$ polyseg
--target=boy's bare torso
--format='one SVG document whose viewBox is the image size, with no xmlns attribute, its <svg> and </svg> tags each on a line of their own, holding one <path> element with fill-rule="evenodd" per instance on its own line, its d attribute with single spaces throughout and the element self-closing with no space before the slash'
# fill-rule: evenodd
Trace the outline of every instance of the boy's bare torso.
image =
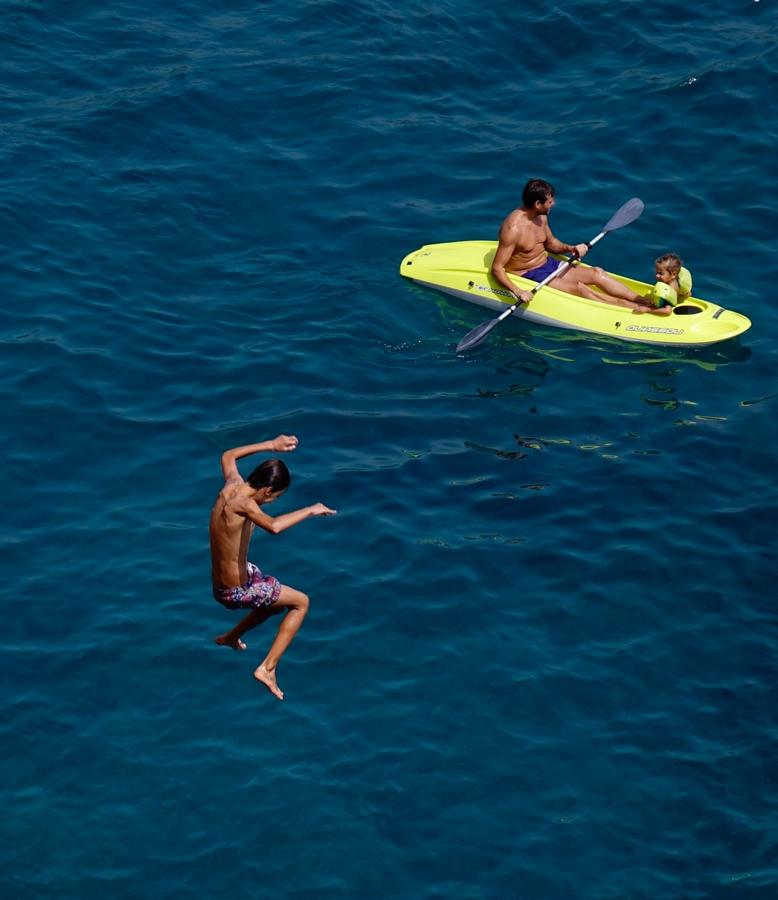
<svg viewBox="0 0 778 900">
<path fill-rule="evenodd" d="M 247 564 L 248 547 L 254 526 L 244 515 L 240 515 L 236 510 L 245 508 L 247 488 L 251 490 L 245 482 L 241 481 L 226 484 L 220 492 L 211 512 L 209 529 L 212 561 L 212 579 L 214 584 L 220 587 L 236 587 L 244 584 L 248 581 Z"/>
</svg>

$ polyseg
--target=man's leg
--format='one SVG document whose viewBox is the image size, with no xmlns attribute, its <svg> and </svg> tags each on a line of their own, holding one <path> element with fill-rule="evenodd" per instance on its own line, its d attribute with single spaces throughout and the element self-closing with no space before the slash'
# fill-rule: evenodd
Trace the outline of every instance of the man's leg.
<svg viewBox="0 0 778 900">
<path fill-rule="evenodd" d="M 585 297 L 625 308 L 639 309 L 640 305 L 636 303 L 616 297 L 599 290 L 595 290 L 584 283 L 579 283 L 577 287 L 579 296 Z"/>
<path fill-rule="evenodd" d="M 302 624 L 309 607 L 309 599 L 307 595 L 292 588 L 283 585 L 278 600 L 268 610 L 269 615 L 279 612 L 286 612 L 280 625 L 276 636 L 266 657 L 254 672 L 254 677 L 267 686 L 270 691 L 279 699 L 283 699 L 283 693 L 278 687 L 275 675 L 275 671 L 278 663 Z"/>
<path fill-rule="evenodd" d="M 551 284 L 561 290 L 581 296 L 591 298 L 594 292 L 586 289 L 593 285 L 598 288 L 608 296 L 599 299 L 603 299 L 607 302 L 615 302 L 626 307 L 633 308 L 640 303 L 641 297 L 636 293 L 598 267 L 586 267 L 580 266 L 569 270 Z"/>
</svg>

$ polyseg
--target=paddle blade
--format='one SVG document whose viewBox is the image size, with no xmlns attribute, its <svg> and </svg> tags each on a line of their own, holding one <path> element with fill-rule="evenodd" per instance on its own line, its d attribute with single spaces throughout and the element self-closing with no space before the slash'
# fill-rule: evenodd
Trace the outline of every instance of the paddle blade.
<svg viewBox="0 0 778 900">
<path fill-rule="evenodd" d="M 496 318 L 491 320 L 484 322 L 471 331 L 461 339 L 456 348 L 457 353 L 467 352 L 480 344 L 501 319 Z"/>
<path fill-rule="evenodd" d="M 603 232 L 607 232 L 619 229 L 635 221 L 642 213 L 644 209 L 644 203 L 638 198 L 632 198 L 625 203 L 611 218 L 607 224 L 603 227 Z"/>
</svg>

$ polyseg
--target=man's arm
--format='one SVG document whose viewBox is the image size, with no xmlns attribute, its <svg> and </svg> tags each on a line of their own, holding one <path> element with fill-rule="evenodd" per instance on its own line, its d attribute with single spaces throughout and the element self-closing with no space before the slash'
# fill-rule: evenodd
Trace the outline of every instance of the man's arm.
<svg viewBox="0 0 778 900">
<path fill-rule="evenodd" d="M 273 518 L 263 511 L 255 501 L 248 500 L 241 512 L 253 523 L 271 534 L 278 534 L 310 517 L 336 514 L 336 510 L 330 509 L 320 502 Z"/>
<path fill-rule="evenodd" d="M 240 458 L 260 452 L 291 452 L 297 447 L 298 443 L 297 437 L 282 434 L 271 440 L 235 448 L 226 451 L 222 454 L 221 461 L 222 470 L 225 481 L 243 481 L 236 463 Z"/>
<path fill-rule="evenodd" d="M 576 255 L 580 260 L 585 255 L 589 248 L 586 243 L 574 245 L 567 244 L 557 239 L 552 233 L 547 224 L 547 237 L 544 243 L 544 247 L 549 253 L 562 254 L 564 253 Z"/>
</svg>

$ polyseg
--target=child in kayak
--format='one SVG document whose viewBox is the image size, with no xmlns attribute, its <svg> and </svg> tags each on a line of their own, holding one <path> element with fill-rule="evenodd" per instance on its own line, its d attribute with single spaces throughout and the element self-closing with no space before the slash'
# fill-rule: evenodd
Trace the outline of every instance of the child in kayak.
<svg viewBox="0 0 778 900">
<path fill-rule="evenodd" d="M 666 253 L 655 260 L 655 272 L 656 284 L 649 293 L 642 299 L 645 305 L 637 306 L 634 311 L 638 313 L 652 312 L 661 315 L 670 315 L 674 307 L 684 302 L 691 296 L 692 284 L 692 275 L 683 265 L 682 259 L 676 254 Z"/>
<path fill-rule="evenodd" d="M 681 258 L 677 254 L 666 253 L 655 260 L 655 284 L 648 294 L 639 297 L 633 302 L 608 294 L 604 291 L 584 290 L 586 297 L 630 308 L 637 314 L 652 313 L 660 315 L 670 315 L 675 307 L 690 297 L 692 288 L 692 278 L 689 270 L 683 267 Z"/>
</svg>

